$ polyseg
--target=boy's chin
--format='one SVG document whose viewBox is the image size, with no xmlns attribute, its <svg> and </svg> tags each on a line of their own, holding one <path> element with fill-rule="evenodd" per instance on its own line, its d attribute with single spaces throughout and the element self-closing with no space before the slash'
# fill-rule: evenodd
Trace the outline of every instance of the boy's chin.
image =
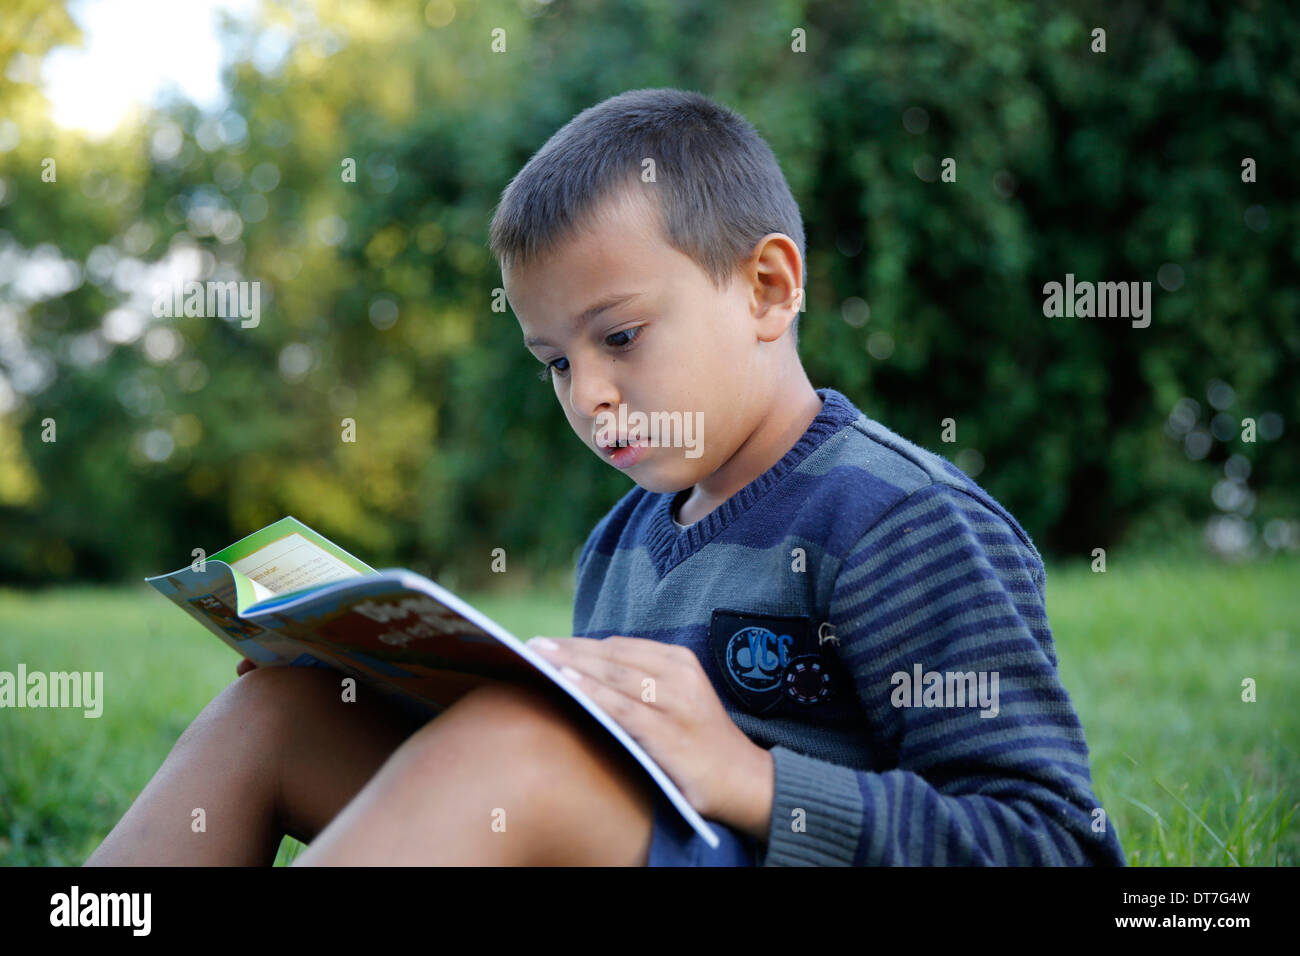
<svg viewBox="0 0 1300 956">
<path fill-rule="evenodd" d="M 680 469 L 665 471 L 647 469 L 645 474 L 628 473 L 635 483 L 649 493 L 662 494 L 674 494 L 683 490 L 691 488 L 700 481 L 703 476 L 697 477 L 688 471 Z"/>
</svg>

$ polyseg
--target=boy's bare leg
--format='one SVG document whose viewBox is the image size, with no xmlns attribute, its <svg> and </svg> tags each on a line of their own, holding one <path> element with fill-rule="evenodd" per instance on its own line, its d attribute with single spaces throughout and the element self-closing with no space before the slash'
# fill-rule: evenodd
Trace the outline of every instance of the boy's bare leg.
<svg viewBox="0 0 1300 956">
<path fill-rule="evenodd" d="M 421 724 L 376 699 L 372 704 L 363 688 L 356 703 L 341 700 L 340 674 L 320 668 L 279 667 L 256 669 L 239 678 L 217 695 L 185 730 L 162 765 L 119 822 L 87 861 L 86 865 L 271 865 L 284 832 L 308 842 L 355 796 L 396 747 Z M 193 832 L 194 809 L 204 810 L 206 832 Z"/>
<path fill-rule="evenodd" d="M 308 865 L 646 865 L 651 837 L 654 786 L 643 769 L 574 702 L 516 686 L 492 683 L 471 692 L 400 745 L 383 766 L 294 863 Z"/>
</svg>

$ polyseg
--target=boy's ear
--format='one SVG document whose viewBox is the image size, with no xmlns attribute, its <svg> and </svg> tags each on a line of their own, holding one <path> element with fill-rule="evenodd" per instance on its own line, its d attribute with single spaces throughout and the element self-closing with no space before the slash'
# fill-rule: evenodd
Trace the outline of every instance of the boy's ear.
<svg viewBox="0 0 1300 956">
<path fill-rule="evenodd" d="M 797 310 L 793 310 L 769 307 L 758 320 L 759 324 L 758 339 L 765 342 L 776 342 L 796 323 L 798 314 Z"/>
<path fill-rule="evenodd" d="M 781 336 L 798 315 L 802 298 L 802 265 L 797 247 L 789 237 L 782 233 L 772 233 L 760 239 L 746 265 L 745 275 L 753 291 L 755 315 L 765 321 L 774 320 L 773 327 L 762 331 L 760 338 L 765 341 L 773 341 Z"/>
</svg>

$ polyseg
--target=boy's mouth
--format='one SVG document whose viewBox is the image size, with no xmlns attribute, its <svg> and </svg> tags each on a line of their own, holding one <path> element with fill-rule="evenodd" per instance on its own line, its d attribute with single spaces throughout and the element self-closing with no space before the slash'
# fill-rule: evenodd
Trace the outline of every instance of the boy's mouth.
<svg viewBox="0 0 1300 956">
<path fill-rule="evenodd" d="M 635 435 L 606 435 L 602 434 L 595 437 L 595 445 L 609 453 L 618 448 L 622 448 L 637 444 L 649 444 Z"/>
<path fill-rule="evenodd" d="M 629 467 L 641 459 L 650 445 L 649 441 L 636 435 L 598 435 L 595 440 L 596 446 L 602 450 L 607 460 L 616 467 L 623 468 Z"/>
</svg>

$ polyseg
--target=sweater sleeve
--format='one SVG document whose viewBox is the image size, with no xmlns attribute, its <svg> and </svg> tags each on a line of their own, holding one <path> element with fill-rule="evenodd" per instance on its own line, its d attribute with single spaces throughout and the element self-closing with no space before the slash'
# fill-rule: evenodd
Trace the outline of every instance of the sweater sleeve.
<svg viewBox="0 0 1300 956">
<path fill-rule="evenodd" d="M 1044 573 L 1037 552 L 999 516 L 970 493 L 939 483 L 912 492 L 863 534 L 841 565 L 831 598 L 830 616 L 874 746 L 876 771 L 861 771 L 820 760 L 780 745 L 772 747 L 776 786 L 763 865 L 1125 865 L 1115 830 L 1093 794 L 1084 732 L 1059 676 L 1044 604 Z"/>
</svg>

